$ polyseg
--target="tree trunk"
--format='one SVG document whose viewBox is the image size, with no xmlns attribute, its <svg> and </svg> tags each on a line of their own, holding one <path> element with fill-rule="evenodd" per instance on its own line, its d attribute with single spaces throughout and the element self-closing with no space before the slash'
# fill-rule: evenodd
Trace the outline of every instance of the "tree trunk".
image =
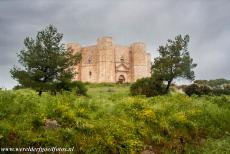
<svg viewBox="0 0 230 154">
<path fill-rule="evenodd" d="M 42 95 L 42 91 L 40 90 L 38 95 L 41 96 Z"/>
<path fill-rule="evenodd" d="M 170 85 L 171 85 L 172 80 L 169 80 L 166 87 L 166 93 L 168 93 Z"/>
</svg>

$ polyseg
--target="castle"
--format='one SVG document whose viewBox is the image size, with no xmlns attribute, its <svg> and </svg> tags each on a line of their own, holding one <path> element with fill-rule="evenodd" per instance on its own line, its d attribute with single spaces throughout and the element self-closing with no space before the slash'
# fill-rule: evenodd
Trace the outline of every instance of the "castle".
<svg viewBox="0 0 230 154">
<path fill-rule="evenodd" d="M 97 39 L 97 44 L 90 46 L 82 47 L 77 43 L 71 43 L 67 44 L 67 48 L 72 50 L 75 53 L 80 52 L 82 56 L 81 62 L 75 67 L 76 73 L 75 80 L 79 80 L 83 82 L 91 82 L 98 83 L 105 82 L 116 83 L 135 82 L 137 79 L 150 76 L 151 63 L 151 59 L 150 54 L 146 52 L 145 44 L 140 42 L 131 44 L 131 46 L 125 46 L 113 44 L 112 37 L 104 37 Z"/>
</svg>

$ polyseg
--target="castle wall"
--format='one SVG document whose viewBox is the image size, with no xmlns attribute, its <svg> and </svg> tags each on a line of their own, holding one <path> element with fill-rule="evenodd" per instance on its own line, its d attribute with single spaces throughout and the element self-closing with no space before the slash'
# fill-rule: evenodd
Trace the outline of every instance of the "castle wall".
<svg viewBox="0 0 230 154">
<path fill-rule="evenodd" d="M 116 63 L 120 63 L 121 61 L 121 57 L 124 58 L 124 62 L 127 64 L 131 63 L 130 62 L 129 52 L 130 48 L 125 46 L 116 45 L 115 48 L 115 61 Z"/>
<path fill-rule="evenodd" d="M 116 81 L 117 83 L 120 75 L 124 75 L 125 79 L 125 82 L 131 82 L 131 76 L 130 72 L 131 74 L 130 67 L 131 69 L 130 60 L 131 62 L 130 55 L 130 47 L 123 46 L 117 45 L 116 44 L 115 51 L 115 63 L 116 67 L 117 67 L 122 64 L 124 64 L 129 69 L 127 73 L 126 70 L 122 70 L 122 68 L 118 69 L 116 69 Z"/>
<path fill-rule="evenodd" d="M 81 48 L 80 44 L 76 43 L 70 43 L 68 44 L 67 45 L 67 50 L 71 52 L 73 52 L 73 54 L 77 53 L 81 53 Z M 81 63 L 75 66 L 74 67 L 75 73 L 74 71 L 75 75 L 74 79 L 77 80 L 81 80 Z"/>
<path fill-rule="evenodd" d="M 151 76 L 151 64 L 152 66 L 151 61 L 151 57 L 150 53 L 147 53 L 146 56 L 147 62 L 146 60 L 147 64 L 147 76 Z"/>
<path fill-rule="evenodd" d="M 82 56 L 81 65 L 81 81 L 86 82 L 97 82 L 98 73 L 97 70 L 97 46 L 88 46 L 90 47 L 85 47 L 81 49 Z"/>
<path fill-rule="evenodd" d="M 133 68 L 132 66 L 133 72 L 132 72 L 133 77 L 132 78 L 134 83 L 137 79 L 141 78 L 146 77 L 148 76 L 147 69 L 147 58 L 145 50 L 145 46 L 144 43 L 139 43 L 139 42 L 137 43 L 133 43 L 131 46 L 132 58 L 132 62 Z"/>
<path fill-rule="evenodd" d="M 123 78 L 125 82 L 135 82 L 137 79 L 150 76 L 151 64 L 151 59 L 150 54 L 146 54 L 145 45 L 142 43 L 133 43 L 130 47 L 126 46 L 117 45 L 113 44 L 111 37 L 103 37 L 98 39 L 96 45 L 84 47 L 80 47 L 80 45 L 76 43 L 70 43 L 66 46 L 71 49 L 73 53 L 79 52 L 82 54 L 82 58 L 81 63 L 74 67 L 77 73 L 74 80 L 79 80 L 85 82 L 117 82 Z"/>
</svg>

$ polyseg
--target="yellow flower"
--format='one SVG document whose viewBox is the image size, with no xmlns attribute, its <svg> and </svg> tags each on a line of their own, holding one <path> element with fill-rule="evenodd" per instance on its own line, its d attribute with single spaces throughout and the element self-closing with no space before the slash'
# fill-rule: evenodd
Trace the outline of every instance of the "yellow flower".
<svg viewBox="0 0 230 154">
<path fill-rule="evenodd" d="M 185 124 L 186 122 L 187 124 L 187 117 L 184 112 L 179 112 L 175 114 L 174 117 L 177 122 Z"/>
<path fill-rule="evenodd" d="M 156 117 L 156 116 L 152 109 L 144 109 L 142 112 L 142 117 L 146 119 L 155 119 Z"/>
<path fill-rule="evenodd" d="M 192 109 L 188 111 L 188 113 L 190 116 L 194 116 L 199 115 L 202 111 L 199 109 Z"/>
<path fill-rule="evenodd" d="M 85 111 L 85 109 L 83 108 L 81 108 L 77 111 L 80 113 L 84 113 Z"/>
</svg>

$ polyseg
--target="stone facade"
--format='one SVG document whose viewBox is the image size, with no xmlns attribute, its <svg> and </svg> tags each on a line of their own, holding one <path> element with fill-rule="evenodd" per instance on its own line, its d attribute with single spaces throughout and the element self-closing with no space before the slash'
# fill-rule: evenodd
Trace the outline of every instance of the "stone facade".
<svg viewBox="0 0 230 154">
<path fill-rule="evenodd" d="M 140 42 L 131 44 L 131 46 L 123 46 L 114 44 L 111 37 L 103 37 L 98 39 L 96 45 L 81 47 L 80 44 L 74 43 L 70 43 L 66 46 L 74 52 L 80 52 L 82 56 L 81 62 L 75 67 L 76 73 L 75 79 L 85 82 L 93 82 L 97 83 L 106 82 L 114 83 L 119 82 L 134 82 L 138 79 L 144 77 L 150 77 L 151 61 L 150 54 L 146 52 L 145 44 Z"/>
</svg>

